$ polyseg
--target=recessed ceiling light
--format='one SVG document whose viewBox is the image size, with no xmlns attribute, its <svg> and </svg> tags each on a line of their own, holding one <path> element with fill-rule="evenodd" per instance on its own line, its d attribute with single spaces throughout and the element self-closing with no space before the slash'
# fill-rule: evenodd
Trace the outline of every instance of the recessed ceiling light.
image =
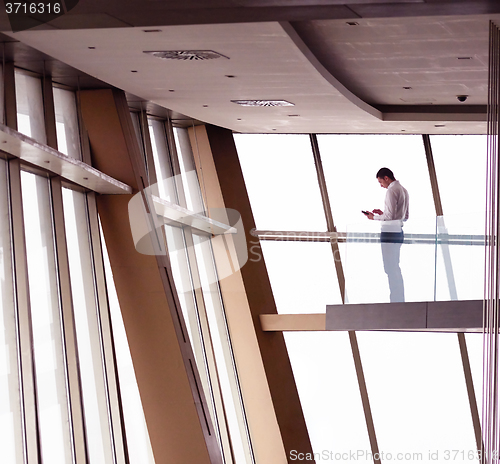
<svg viewBox="0 0 500 464">
<path fill-rule="evenodd" d="M 175 90 L 173 89 L 169 89 L 169 92 L 175 92 Z"/>
<path fill-rule="evenodd" d="M 139 71 L 135 70 L 131 70 L 132 73 L 136 73 Z"/>
<path fill-rule="evenodd" d="M 291 117 L 298 117 L 301 115 L 297 114 L 291 114 L 287 116 Z"/>
<path fill-rule="evenodd" d="M 349 21 L 345 23 L 350 26 L 357 26 L 360 24 L 354 21 Z"/>
<path fill-rule="evenodd" d="M 237 118 L 238 122 L 239 121 L 243 120 L 241 118 Z"/>
<path fill-rule="evenodd" d="M 161 59 L 174 60 L 207 60 L 220 58 L 224 58 L 228 59 L 230 58 L 217 52 L 210 50 L 171 50 L 169 51 L 144 51 L 144 53 L 157 57 Z"/>
<path fill-rule="evenodd" d="M 208 105 L 203 105 L 203 107 L 208 107 Z"/>
<path fill-rule="evenodd" d="M 237 76 L 233 75 L 225 75 L 225 77 L 230 78 L 234 78 Z"/>
<path fill-rule="evenodd" d="M 275 107 L 296 106 L 292 103 L 284 100 L 231 100 L 231 102 L 235 103 L 241 106 L 252 107 Z"/>
<path fill-rule="evenodd" d="M 472 60 L 472 57 L 457 57 L 458 60 Z"/>
<path fill-rule="evenodd" d="M 435 127 L 445 127 L 445 124 L 436 124 Z"/>
<path fill-rule="evenodd" d="M 152 29 L 148 30 L 143 30 L 143 32 L 148 33 L 154 33 L 161 32 L 161 30 L 159 29 Z"/>
<path fill-rule="evenodd" d="M 88 177 L 83 177 L 83 180 L 88 180 Z"/>
<path fill-rule="evenodd" d="M 404 86 L 403 89 L 408 90 L 412 89 L 412 87 L 408 86 Z"/>
<path fill-rule="evenodd" d="M 94 46 L 89 46 L 88 49 L 96 49 L 96 47 Z"/>
</svg>

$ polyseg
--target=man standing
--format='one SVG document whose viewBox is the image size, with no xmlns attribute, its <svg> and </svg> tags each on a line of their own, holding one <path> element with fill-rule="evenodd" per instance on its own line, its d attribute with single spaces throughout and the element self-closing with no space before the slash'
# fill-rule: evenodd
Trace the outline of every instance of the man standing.
<svg viewBox="0 0 500 464">
<path fill-rule="evenodd" d="M 392 171 L 387 168 L 381 168 L 376 175 L 378 181 L 382 188 L 387 189 L 385 201 L 384 211 L 376 209 L 366 214 L 369 220 L 378 220 L 382 221 L 381 232 L 381 244 L 384 270 L 388 277 L 390 292 L 390 302 L 404 302 L 404 286 L 401 271 L 399 264 L 400 258 L 400 252 L 404 237 L 402 228 L 403 222 L 407 220 L 409 216 L 409 196 L 407 190 L 396 180 Z"/>
</svg>

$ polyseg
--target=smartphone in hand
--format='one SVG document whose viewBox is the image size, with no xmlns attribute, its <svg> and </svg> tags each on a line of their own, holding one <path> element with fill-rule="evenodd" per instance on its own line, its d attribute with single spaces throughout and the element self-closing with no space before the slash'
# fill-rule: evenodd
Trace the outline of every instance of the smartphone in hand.
<svg viewBox="0 0 500 464">
<path fill-rule="evenodd" d="M 368 211 L 364 211 L 362 210 L 361 212 L 366 215 L 369 215 L 369 212 Z"/>
</svg>

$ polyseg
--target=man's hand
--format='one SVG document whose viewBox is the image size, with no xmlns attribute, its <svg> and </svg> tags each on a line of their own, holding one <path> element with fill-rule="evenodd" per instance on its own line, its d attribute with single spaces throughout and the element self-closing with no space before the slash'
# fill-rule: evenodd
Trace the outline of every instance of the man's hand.
<svg viewBox="0 0 500 464">
<path fill-rule="evenodd" d="M 365 216 L 370 220 L 374 220 L 374 214 L 370 212 Z"/>
<path fill-rule="evenodd" d="M 374 214 L 381 215 L 383 214 L 383 211 L 379 209 L 375 209 L 371 212 Z"/>
</svg>

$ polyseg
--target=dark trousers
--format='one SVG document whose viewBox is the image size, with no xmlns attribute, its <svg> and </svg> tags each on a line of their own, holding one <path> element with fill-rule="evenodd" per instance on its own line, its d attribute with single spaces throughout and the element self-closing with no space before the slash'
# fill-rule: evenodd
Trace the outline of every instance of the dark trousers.
<svg viewBox="0 0 500 464">
<path fill-rule="evenodd" d="M 405 302 L 404 289 L 404 285 L 401 271 L 399 263 L 401 246 L 404 240 L 404 235 L 402 231 L 400 232 L 381 232 L 381 245 L 384 270 L 388 277 L 390 292 L 390 302 Z"/>
</svg>

